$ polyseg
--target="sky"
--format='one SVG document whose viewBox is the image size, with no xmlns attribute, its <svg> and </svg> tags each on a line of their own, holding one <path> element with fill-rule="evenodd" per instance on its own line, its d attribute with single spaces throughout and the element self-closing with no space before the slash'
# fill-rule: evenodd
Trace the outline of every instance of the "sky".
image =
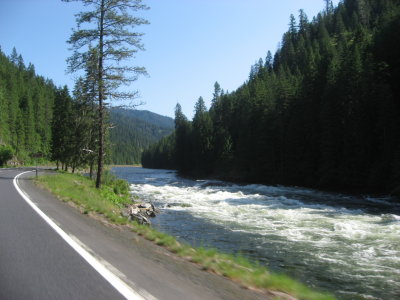
<svg viewBox="0 0 400 300">
<path fill-rule="evenodd" d="M 282 37 L 283 33 L 287 31 L 290 13 L 297 17 L 300 9 L 304 10 L 310 20 L 324 9 L 324 0 L 150 0 L 144 0 L 150 10 L 138 12 L 139 16 L 148 20 L 151 24 L 137 27 L 136 31 L 145 33 L 142 40 L 146 50 L 138 52 L 130 64 L 146 67 L 149 76 L 141 77 L 126 89 L 134 91 L 139 90 L 140 98 L 135 101 L 145 102 L 136 109 L 147 110 L 163 115 L 173 117 L 176 104 L 180 103 L 184 112 L 188 118 L 192 118 L 196 101 L 201 95 L 209 107 L 216 80 L 225 91 L 234 91 L 247 80 L 252 65 L 261 58 L 265 58 L 268 49 L 274 54 Z M 21 54 L 26 65 L 33 63 L 37 74 L 50 79 L 58 86 L 67 85 L 72 91 L 76 75 L 66 73 L 67 65 L 66 60 L 72 53 L 67 42 L 72 32 L 72 28 L 76 28 L 75 14 L 86 9 L 78 2 L 65 3 L 60 0 L 0 0 L 0 44 L 2 51 L 7 55 L 11 54 L 13 47 Z M 334 6 L 340 0 L 334 0 Z"/>
</svg>

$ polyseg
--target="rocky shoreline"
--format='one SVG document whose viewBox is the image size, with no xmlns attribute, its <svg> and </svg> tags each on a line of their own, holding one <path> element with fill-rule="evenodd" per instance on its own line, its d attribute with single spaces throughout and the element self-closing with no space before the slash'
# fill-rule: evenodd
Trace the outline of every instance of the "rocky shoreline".
<svg viewBox="0 0 400 300">
<path fill-rule="evenodd" d="M 121 215 L 128 218 L 130 222 L 131 221 L 135 221 L 139 223 L 140 224 L 147 225 L 151 225 L 151 221 L 148 219 L 155 217 L 157 212 L 159 214 L 159 210 L 155 208 L 155 207 L 152 203 L 144 202 L 140 202 L 138 203 L 134 203 L 125 208 L 121 211 Z"/>
</svg>

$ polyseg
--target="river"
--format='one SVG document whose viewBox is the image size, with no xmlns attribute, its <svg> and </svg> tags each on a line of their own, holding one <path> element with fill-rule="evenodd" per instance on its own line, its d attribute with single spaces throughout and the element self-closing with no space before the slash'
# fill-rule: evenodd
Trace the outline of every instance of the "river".
<svg viewBox="0 0 400 300">
<path fill-rule="evenodd" d="M 295 187 L 269 186 L 255 184 L 243 185 L 214 180 L 191 180 L 178 177 L 174 171 L 146 169 L 131 167 L 114 167 L 113 172 L 119 177 L 125 179 L 130 183 L 132 193 L 144 200 L 153 202 L 162 211 L 152 222 L 154 227 L 194 246 L 212 247 L 228 253 L 238 253 L 264 264 L 271 270 L 284 273 L 301 281 L 307 285 L 334 293 L 340 299 L 380 299 L 385 300 L 400 299 L 400 203 L 393 203 L 389 197 L 374 197 L 345 195 Z"/>
</svg>

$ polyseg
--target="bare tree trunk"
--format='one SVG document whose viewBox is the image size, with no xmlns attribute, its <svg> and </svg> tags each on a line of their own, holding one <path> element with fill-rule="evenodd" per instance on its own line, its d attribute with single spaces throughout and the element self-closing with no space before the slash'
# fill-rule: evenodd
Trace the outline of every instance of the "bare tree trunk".
<svg viewBox="0 0 400 300">
<path fill-rule="evenodd" d="M 94 160 L 91 160 L 90 163 L 90 167 L 89 174 L 91 180 L 93 177 L 93 168 Z"/>
<path fill-rule="evenodd" d="M 104 24 L 104 0 L 101 0 L 101 10 L 100 21 L 99 28 L 100 26 L 99 45 L 99 54 L 98 73 L 99 95 L 99 146 L 98 161 L 98 165 L 96 183 L 96 188 L 100 188 L 101 184 L 101 180 L 103 168 L 104 152 L 104 105 L 103 101 L 104 99 L 104 95 L 103 88 L 104 90 L 103 77 L 103 46 Z"/>
</svg>

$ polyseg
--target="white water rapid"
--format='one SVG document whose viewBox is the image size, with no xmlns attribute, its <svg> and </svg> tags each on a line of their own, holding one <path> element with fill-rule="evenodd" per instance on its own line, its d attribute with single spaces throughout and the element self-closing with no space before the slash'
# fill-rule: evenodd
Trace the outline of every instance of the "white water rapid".
<svg viewBox="0 0 400 300">
<path fill-rule="evenodd" d="M 234 253 L 239 251 L 243 254 L 267 264 L 270 268 L 293 276 L 312 286 L 329 291 L 344 299 L 400 299 L 400 204 L 392 203 L 389 198 L 356 197 L 317 191 L 303 188 L 229 184 L 225 182 L 208 180 L 193 181 L 177 177 L 174 172 L 133 168 L 128 172 L 114 168 L 114 172 L 131 183 L 131 192 L 148 201 L 154 202 L 162 211 L 155 223 L 160 229 L 195 244 L 203 244 Z"/>
</svg>

